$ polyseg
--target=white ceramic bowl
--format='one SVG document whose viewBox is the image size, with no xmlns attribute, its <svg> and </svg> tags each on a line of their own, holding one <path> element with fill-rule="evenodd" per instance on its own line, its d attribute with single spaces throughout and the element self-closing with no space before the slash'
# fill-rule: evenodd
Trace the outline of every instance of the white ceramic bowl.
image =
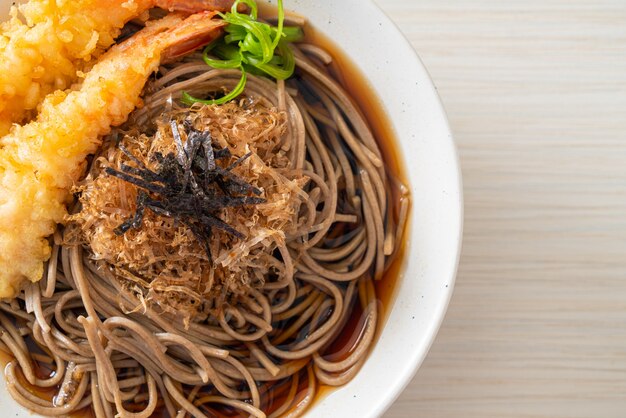
<svg viewBox="0 0 626 418">
<path fill-rule="evenodd" d="M 308 418 L 349 417 L 376 417 L 382 415 L 412 378 L 426 355 L 442 321 L 452 292 L 462 236 L 462 193 L 459 167 L 451 134 L 443 108 L 428 74 L 410 45 L 397 28 L 371 0 L 286 0 L 287 7 L 307 17 L 318 29 L 336 42 L 353 62 L 357 63 L 379 97 L 393 125 L 407 169 L 413 202 L 407 261 L 391 311 L 378 341 L 364 366 L 355 379 L 315 404 L 308 414 Z M 0 379 L 0 403 L 3 409 L 2 416 L 26 417 L 33 416 L 15 403 L 4 389 L 4 380 Z M 0 0 L 0 17 L 4 20 L 12 0 Z"/>
</svg>

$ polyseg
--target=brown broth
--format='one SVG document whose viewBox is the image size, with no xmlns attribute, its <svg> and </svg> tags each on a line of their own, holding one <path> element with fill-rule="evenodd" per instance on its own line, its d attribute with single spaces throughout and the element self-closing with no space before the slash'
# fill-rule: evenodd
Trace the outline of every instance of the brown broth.
<svg viewBox="0 0 626 418">
<path fill-rule="evenodd" d="M 381 101 L 374 92 L 371 85 L 362 72 L 331 39 L 307 23 L 305 30 L 305 41 L 325 49 L 333 58 L 330 68 L 331 74 L 349 94 L 363 114 L 371 129 L 383 155 L 389 183 L 392 187 L 393 202 L 389 202 L 394 211 L 394 218 L 398 219 L 401 195 L 397 184 L 408 184 L 405 168 L 399 151 L 395 133 L 389 117 L 383 110 Z M 378 301 L 379 317 L 374 345 L 377 341 L 390 313 L 397 290 L 397 283 L 405 264 L 406 238 L 407 224 L 395 256 L 387 268 L 382 279 L 375 281 L 376 296 Z M 339 335 L 325 351 L 325 358 L 334 361 L 340 361 L 350 354 L 357 339 L 358 327 L 362 322 L 363 311 L 359 303 L 354 303 L 350 318 Z M 320 385 L 316 393 L 315 404 L 333 392 L 337 388 L 326 385 Z"/>
<path fill-rule="evenodd" d="M 52 402 L 53 398 L 58 394 L 61 385 L 46 388 L 31 385 L 24 376 L 20 368 L 15 368 L 15 375 L 20 384 L 28 390 L 32 394 L 44 400 Z M 53 371 L 43 366 L 38 362 L 33 362 L 33 371 L 36 377 L 40 379 L 45 379 L 51 377 L 53 373 Z M 78 411 L 73 412 L 70 416 L 74 418 L 95 418 L 95 415 L 89 406 Z M 5 366 L 11 361 L 15 359 L 12 356 L 0 350 L 0 364 Z M 30 339 L 25 339 L 30 350 L 38 350 L 35 345 Z"/>
<path fill-rule="evenodd" d="M 305 42 L 317 45 L 330 53 L 333 58 L 330 70 L 335 79 L 343 86 L 358 106 L 372 130 L 383 155 L 389 183 L 392 189 L 392 201 L 389 206 L 396 221 L 399 216 L 399 211 L 401 195 L 398 185 L 408 184 L 404 166 L 397 145 L 396 137 L 388 115 L 382 109 L 382 105 L 373 91 L 372 87 L 356 64 L 351 61 L 333 41 L 307 24 L 305 28 Z M 387 267 L 383 279 L 374 282 L 379 311 L 376 341 L 388 318 L 397 289 L 397 283 L 405 264 L 406 238 L 406 227 L 394 258 Z M 339 361 L 349 356 L 358 339 L 363 318 L 363 309 L 356 299 L 349 319 L 339 335 L 324 352 L 324 357 L 333 361 Z M 264 396 L 263 405 L 267 412 L 271 412 L 281 405 L 286 398 L 291 386 L 290 382 L 272 382 L 259 385 Z M 32 393 L 44 399 L 50 400 L 58 391 L 58 387 L 47 389 L 35 388 L 28 384 L 19 371 L 18 377 Z M 299 372 L 299 383 L 295 403 L 305 395 L 308 378 L 306 367 Z M 329 394 L 336 388 L 326 385 L 318 385 L 313 405 Z M 265 3 L 259 3 L 261 16 L 275 16 L 275 7 Z M 95 416 L 90 407 L 69 415 L 75 418 L 91 418 Z M 219 412 L 219 416 L 241 416 L 235 411 L 226 409 L 217 411 L 206 409 L 209 414 Z M 152 417 L 163 418 L 168 416 L 167 410 L 163 407 L 153 413 Z M 12 358 L 0 351 L 0 364 L 6 364 Z M 42 378 L 50 376 L 45 370 L 38 368 L 37 373 Z"/>
</svg>

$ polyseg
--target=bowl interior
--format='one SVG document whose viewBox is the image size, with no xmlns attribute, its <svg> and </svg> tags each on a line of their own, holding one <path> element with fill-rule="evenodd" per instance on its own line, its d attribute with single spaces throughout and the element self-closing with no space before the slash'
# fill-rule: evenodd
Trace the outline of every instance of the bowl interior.
<svg viewBox="0 0 626 418">
<path fill-rule="evenodd" d="M 462 222 L 462 200 L 459 168 L 453 141 L 441 103 L 426 71 L 411 47 L 392 22 L 369 0 L 345 0 L 340 2 L 331 0 L 286 0 L 286 7 L 304 16 L 320 31 L 335 42 L 360 69 L 378 97 L 393 126 L 408 175 L 412 197 L 412 219 L 409 227 L 406 266 L 397 285 L 396 296 L 378 341 L 363 368 L 352 381 L 317 402 L 306 416 L 315 418 L 348 416 L 373 417 L 381 415 L 410 380 L 424 358 L 442 321 L 452 290 L 460 249 Z M 33 416 L 14 402 L 4 388 L 4 379 L 0 379 L 0 399 L 7 416 Z M 0 0 L 0 19 L 4 20 L 12 0 Z"/>
</svg>

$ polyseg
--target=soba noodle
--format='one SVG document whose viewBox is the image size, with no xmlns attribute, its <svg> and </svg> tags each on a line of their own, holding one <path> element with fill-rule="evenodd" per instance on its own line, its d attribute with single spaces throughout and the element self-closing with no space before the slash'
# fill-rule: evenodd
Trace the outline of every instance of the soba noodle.
<svg viewBox="0 0 626 418">
<path fill-rule="evenodd" d="M 222 311 L 218 317 L 190 323 L 187 329 L 156 305 L 146 305 L 124 290 L 110 271 L 98 267 L 87 248 L 66 245 L 61 231 L 54 236 L 53 254 L 42 282 L 30 285 L 16 301 L 0 303 L 0 349 L 15 357 L 5 369 L 9 392 L 17 402 L 35 413 L 56 417 L 91 406 L 96 417 L 149 417 L 162 409 L 171 417 L 205 417 L 225 410 L 255 417 L 299 416 L 311 405 L 319 384 L 339 386 L 352 379 L 364 363 L 374 338 L 379 315 L 373 280 L 381 278 L 399 244 L 408 212 L 408 198 L 401 199 L 400 209 L 388 207 L 394 199 L 379 147 L 363 116 L 343 88 L 327 72 L 330 55 L 315 45 L 301 45 L 296 52 L 298 77 L 286 83 L 250 76 L 244 94 L 287 113 L 287 130 L 282 147 L 288 151 L 291 169 L 309 176 L 308 199 L 300 216 L 308 217 L 280 249 L 283 277 L 249 293 Z M 145 106 L 133 113 L 131 123 L 141 126 L 148 124 L 185 91 L 198 95 L 235 87 L 241 75 L 235 70 L 209 70 L 197 54 L 161 70 L 161 75 L 146 88 Z M 345 326 L 356 303 L 364 310 L 346 355 L 334 360 L 323 355 Z M 52 401 L 35 395 L 32 388 L 59 388 Z M 344 208 L 353 208 L 356 213 L 342 213 Z M 42 376 L 41 369 L 54 372 Z"/>
</svg>

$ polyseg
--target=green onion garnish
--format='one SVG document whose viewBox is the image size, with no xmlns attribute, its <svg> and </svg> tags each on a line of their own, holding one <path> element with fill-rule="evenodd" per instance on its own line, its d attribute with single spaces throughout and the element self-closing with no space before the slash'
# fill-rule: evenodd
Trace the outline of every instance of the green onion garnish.
<svg viewBox="0 0 626 418">
<path fill-rule="evenodd" d="M 235 88 L 231 92 L 224 96 L 220 98 L 216 99 L 204 100 L 196 98 L 190 95 L 186 92 L 182 92 L 182 102 L 188 105 L 191 105 L 195 103 L 200 103 L 208 105 L 215 104 L 220 105 L 234 99 L 242 93 L 245 87 L 247 80 L 247 76 L 245 71 L 242 67 L 242 75 L 240 80 Z"/>
<path fill-rule="evenodd" d="M 228 24 L 225 29 L 226 35 L 222 38 L 208 45 L 203 52 L 203 59 L 208 66 L 219 69 L 240 69 L 243 75 L 236 87 L 228 94 L 218 99 L 204 100 L 196 98 L 184 91 L 182 101 L 186 104 L 190 105 L 194 103 L 213 104 L 223 104 L 237 97 L 243 92 L 247 79 L 247 73 L 262 74 L 278 80 L 285 80 L 291 77 L 295 69 L 295 60 L 293 52 L 289 46 L 289 42 L 297 42 L 303 38 L 303 30 L 299 27 L 284 26 L 284 19 L 285 15 L 282 0 L 278 0 L 278 21 L 276 27 L 258 21 L 258 8 L 255 0 L 235 0 L 230 13 L 219 14 Z M 240 13 L 236 10 L 240 4 L 245 4 L 250 10 L 249 14 Z M 209 54 L 218 58 L 212 58 Z"/>
</svg>

